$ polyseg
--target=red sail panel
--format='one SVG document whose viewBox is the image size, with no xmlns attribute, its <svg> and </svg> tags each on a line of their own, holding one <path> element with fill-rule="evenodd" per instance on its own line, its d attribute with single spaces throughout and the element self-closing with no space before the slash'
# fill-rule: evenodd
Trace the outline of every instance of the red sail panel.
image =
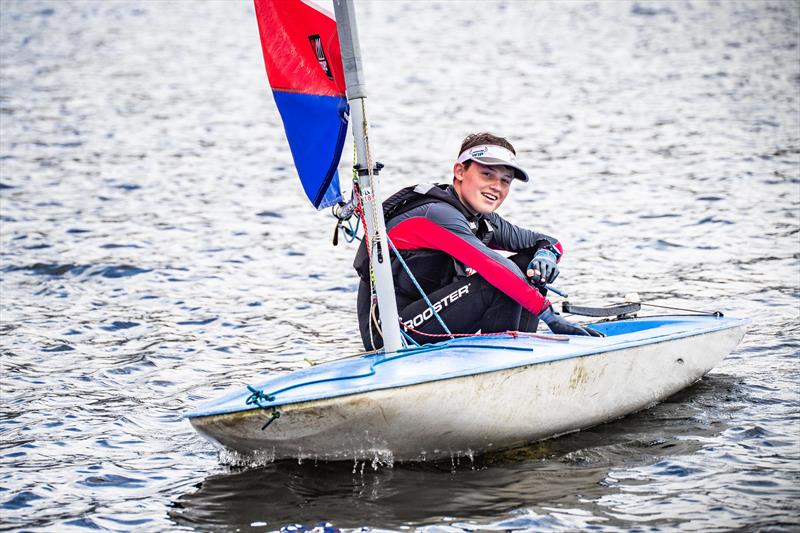
<svg viewBox="0 0 800 533">
<path fill-rule="evenodd" d="M 270 84 L 274 91 L 293 92 L 325 96 L 345 96 L 346 88 L 335 19 L 313 3 L 302 0 L 254 0 L 264 59 Z"/>
</svg>

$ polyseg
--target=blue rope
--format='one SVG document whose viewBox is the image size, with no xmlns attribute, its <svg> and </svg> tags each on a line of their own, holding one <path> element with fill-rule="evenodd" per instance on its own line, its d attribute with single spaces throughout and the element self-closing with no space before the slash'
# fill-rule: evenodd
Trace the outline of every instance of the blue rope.
<svg viewBox="0 0 800 533">
<path fill-rule="evenodd" d="M 416 341 L 402 329 L 400 331 L 403 336 L 406 340 L 406 344 L 408 347 L 408 341 L 409 341 L 415 345 L 416 347 L 420 347 L 421 345 Z"/>
<path fill-rule="evenodd" d="M 249 385 L 247 387 L 253 394 L 248 398 L 247 405 L 253 404 L 262 409 L 270 409 L 269 405 L 263 405 L 257 400 L 275 401 L 277 395 L 297 388 L 338 381 L 370 377 L 376 374 L 376 367 L 381 364 L 413 355 L 421 352 L 436 351 L 448 348 L 453 341 L 443 341 L 445 342 L 400 351 L 391 357 L 383 357 L 377 355 L 375 360 L 371 363 L 367 372 L 363 373 L 315 380 L 297 383 L 272 392 L 268 394 Z M 530 346 L 489 346 L 478 344 L 460 344 L 459 348 L 470 349 L 494 349 L 530 352 Z M 276 419 L 282 415 L 273 407 L 272 416 L 262 428 L 263 430 Z M 254 397 L 258 398 L 253 403 L 249 400 Z"/>
<path fill-rule="evenodd" d="M 367 372 L 360 374 L 353 374 L 349 375 L 297 383 L 267 394 L 260 390 L 247 384 L 247 389 L 252 392 L 251 396 L 246 400 L 246 405 L 254 405 L 261 409 L 269 409 L 269 405 L 262 405 L 259 400 L 265 400 L 269 402 L 275 401 L 277 395 L 296 388 L 318 384 L 346 380 L 370 377 L 376 375 L 375 367 L 383 363 L 409 356 L 418 349 L 411 349 L 406 351 L 398 352 L 394 357 L 382 358 L 376 360 L 371 363 Z M 280 413 L 273 407 L 272 416 L 262 428 L 262 430 L 266 429 L 274 420 L 280 417 Z"/>
<path fill-rule="evenodd" d="M 275 399 L 274 395 L 263 394 L 264 392 L 249 385 L 247 385 L 248 390 L 252 393 L 246 400 L 246 405 L 254 405 L 263 408 L 260 401 L 264 401 L 268 403 L 274 401 Z"/>
<path fill-rule="evenodd" d="M 352 222 L 350 219 L 347 220 L 348 226 L 346 229 L 343 225 L 342 230 L 344 234 L 347 243 L 351 243 L 355 240 L 362 240 L 358 235 L 360 225 L 356 224 L 354 229 Z"/>
<path fill-rule="evenodd" d="M 446 325 L 438 313 L 422 288 L 419 284 L 408 266 L 387 234 L 387 240 L 399 261 L 428 306 L 432 311 L 439 323 L 447 334 L 452 336 L 452 333 Z"/>
<path fill-rule="evenodd" d="M 358 375 L 351 375 L 332 378 L 328 378 L 295 384 L 268 394 L 247 384 L 247 387 L 252 394 L 246 400 L 246 405 L 254 405 L 265 410 L 267 406 L 261 405 L 261 401 L 272 402 L 278 394 L 303 386 L 307 386 L 329 382 L 369 377 L 375 375 L 375 367 L 380 364 L 407 356 L 423 347 L 401 328 L 400 332 L 406 340 L 414 344 L 416 348 L 408 348 L 392 357 L 379 359 L 373 362 L 366 373 Z M 388 243 L 411 280 L 445 332 L 452 336 L 451 332 L 435 309 L 433 305 L 391 240 L 387 237 Z M 262 428 L 263 431 L 281 414 L 273 410 L 272 416 Z M 353 235 L 357 233 L 358 225 Z"/>
</svg>

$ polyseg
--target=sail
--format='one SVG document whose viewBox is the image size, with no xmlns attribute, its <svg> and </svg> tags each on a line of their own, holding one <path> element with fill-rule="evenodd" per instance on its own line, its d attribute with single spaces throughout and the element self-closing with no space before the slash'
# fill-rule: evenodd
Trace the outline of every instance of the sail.
<svg viewBox="0 0 800 533">
<path fill-rule="evenodd" d="M 269 82 L 280 113 L 295 165 L 307 196 L 314 206 L 319 209 L 333 205 L 342 199 L 337 170 L 348 126 L 348 104 L 336 23 L 333 17 L 320 8 L 305 0 L 254 0 L 263 54 Z"/>
</svg>

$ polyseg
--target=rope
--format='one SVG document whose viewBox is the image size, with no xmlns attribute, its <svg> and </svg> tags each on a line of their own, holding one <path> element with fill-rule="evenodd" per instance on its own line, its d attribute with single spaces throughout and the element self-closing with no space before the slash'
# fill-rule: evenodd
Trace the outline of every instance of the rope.
<svg viewBox="0 0 800 533">
<path fill-rule="evenodd" d="M 392 250 L 395 254 L 395 256 L 399 261 L 410 278 L 414 285 L 421 295 L 425 302 L 432 311 L 437 320 L 447 334 L 452 337 L 453 335 L 440 316 L 429 299 L 427 295 L 417 281 L 415 277 L 397 249 L 396 248 L 391 239 L 389 239 L 387 234 L 387 240 Z"/>
<path fill-rule="evenodd" d="M 370 327 L 370 339 L 373 349 L 377 349 L 375 347 L 372 329 L 373 325 L 381 337 L 383 337 L 382 330 L 377 314 L 377 298 L 374 292 L 371 296 L 370 309 L 370 319 L 369 323 Z"/>
<path fill-rule="evenodd" d="M 247 389 L 252 393 L 246 400 L 246 405 L 254 405 L 263 408 L 261 404 L 262 400 L 268 403 L 274 401 L 275 397 L 271 395 L 266 395 L 260 390 L 250 386 L 251 385 L 247 385 Z"/>
<path fill-rule="evenodd" d="M 362 200 L 362 196 L 359 184 L 357 171 L 354 164 L 353 171 L 353 194 L 357 200 L 356 206 L 354 212 L 360 221 L 364 231 L 364 243 L 367 254 L 369 258 L 370 298 L 370 317 L 368 324 L 370 343 L 374 351 L 375 349 L 373 325 L 382 338 L 382 330 L 379 323 L 376 312 L 377 302 L 375 296 L 375 275 L 371 259 L 372 255 L 372 250 L 370 242 L 368 228 Z M 353 158 L 355 162 L 357 158 L 356 146 L 354 141 L 354 153 Z M 375 213 L 373 209 L 373 217 Z M 370 167 L 370 174 L 372 172 Z"/>
<path fill-rule="evenodd" d="M 457 334 L 459 333 L 440 334 L 426 333 L 404 325 L 404 329 L 412 332 L 418 335 L 434 338 L 454 338 L 477 337 L 504 336 L 511 336 L 512 338 L 527 337 L 561 342 L 565 341 L 569 341 L 569 337 L 565 335 L 553 334 L 542 334 L 530 332 L 515 331 L 511 331 L 483 333 L 477 333 Z"/>
<path fill-rule="evenodd" d="M 443 343 L 432 346 L 420 347 L 403 350 L 390 357 L 379 357 L 373 361 L 365 373 L 325 378 L 297 383 L 272 392 L 268 394 L 249 385 L 247 387 L 253 394 L 248 398 L 247 405 L 251 405 L 250 398 L 266 399 L 270 402 L 274 401 L 277 396 L 290 390 L 302 387 L 345 380 L 364 378 L 374 376 L 378 365 L 427 351 L 435 351 L 447 348 L 450 343 Z M 514 337 L 530 337 L 553 341 L 568 341 L 569 337 L 562 335 L 550 335 L 513 331 L 506 332 L 473 334 L 456 334 L 452 336 L 459 337 L 500 336 L 507 335 Z M 266 429 L 273 421 L 281 416 L 273 405 L 271 417 L 261 429 Z M 505 350 L 528 351 L 532 348 L 528 346 L 503 346 L 498 348 Z M 487 346 L 463 344 L 461 348 L 487 348 Z M 422 335 L 437 336 L 443 335 L 427 334 L 408 328 L 409 330 Z M 270 408 L 256 403 L 257 407 L 264 409 Z"/>
<path fill-rule="evenodd" d="M 665 309 L 681 311 L 697 314 L 701 316 L 713 316 L 720 317 L 724 316 L 722 312 L 718 311 L 714 311 L 712 312 L 700 310 L 675 307 L 659 305 L 650 303 L 640 302 L 640 305 L 647 305 L 647 306 Z"/>
<path fill-rule="evenodd" d="M 421 347 L 421 345 L 409 335 L 404 331 L 401 328 L 400 332 L 406 342 L 407 347 L 409 343 L 410 340 L 410 343 L 414 343 L 412 344 L 417 347 Z"/>
<path fill-rule="evenodd" d="M 267 409 L 268 407 L 261 404 L 262 401 L 269 403 L 275 401 L 275 395 L 266 394 L 261 390 L 255 388 L 247 384 L 247 389 L 252 393 L 246 400 L 246 405 L 253 405 L 262 409 Z M 273 407 L 272 412 L 270 417 L 261 429 L 264 430 L 277 419 L 282 415 Z"/>
<path fill-rule="evenodd" d="M 369 128 L 364 99 L 361 100 L 362 112 L 362 121 L 367 169 L 367 173 L 371 196 L 375 199 L 379 198 L 374 172 L 374 165 L 369 138 Z M 382 262 L 381 241 L 378 229 L 378 210 L 383 206 L 376 204 L 372 210 L 373 233 L 371 245 L 377 249 L 379 262 Z"/>
<path fill-rule="evenodd" d="M 360 241 L 361 239 L 358 235 L 359 227 L 358 223 L 354 226 L 350 220 L 347 221 L 348 227 L 346 228 L 342 225 L 340 226 L 345 237 L 346 243 L 351 243 L 356 240 Z"/>
<path fill-rule="evenodd" d="M 381 337 L 383 336 L 376 312 L 376 302 L 374 296 L 374 272 L 372 267 L 371 254 L 372 247 L 367 237 L 368 232 L 360 189 L 358 185 L 357 173 L 354 167 L 353 181 L 354 185 L 354 193 L 358 199 L 354 212 L 362 222 L 364 229 L 365 245 L 370 262 L 370 292 L 371 296 L 369 328 L 370 339 L 373 349 L 375 349 L 373 330 L 373 324 Z M 387 234 L 387 241 L 406 272 L 443 329 L 446 333 L 451 334 L 449 329 L 440 316 L 397 249 Z M 368 174 L 373 195 L 375 194 L 373 167 L 368 143 L 366 143 L 368 162 Z M 377 229 L 377 209 L 382 206 L 376 206 L 373 210 L 373 217 L 374 229 Z M 378 238 L 378 231 L 373 231 L 373 245 Z M 354 143 L 354 158 L 357 157 Z M 414 344 L 420 346 L 417 342 L 411 339 Z"/>
</svg>

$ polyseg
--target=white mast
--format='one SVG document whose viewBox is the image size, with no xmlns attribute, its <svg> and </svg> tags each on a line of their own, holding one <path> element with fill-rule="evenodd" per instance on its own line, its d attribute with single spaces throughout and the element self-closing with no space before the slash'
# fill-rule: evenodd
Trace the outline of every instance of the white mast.
<svg viewBox="0 0 800 533">
<path fill-rule="evenodd" d="M 367 237 L 370 248 L 371 265 L 375 278 L 375 287 L 381 321 L 385 353 L 394 352 L 402 348 L 397 309 L 382 205 L 377 193 L 377 178 L 374 174 L 375 162 L 370 149 L 368 134 L 369 130 L 365 107 L 366 93 L 353 0 L 334 0 L 334 7 L 347 88 L 347 96 L 350 107 L 350 117 L 356 148 L 359 187 L 367 228 Z"/>
</svg>

